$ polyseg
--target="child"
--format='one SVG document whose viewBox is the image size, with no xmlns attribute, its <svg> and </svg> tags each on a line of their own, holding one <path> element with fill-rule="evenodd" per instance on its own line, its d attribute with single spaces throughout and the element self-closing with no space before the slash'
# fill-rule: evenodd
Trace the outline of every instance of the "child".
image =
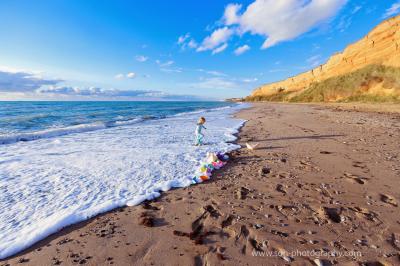
<svg viewBox="0 0 400 266">
<path fill-rule="evenodd" d="M 198 146 L 203 144 L 203 139 L 204 135 L 202 134 L 202 130 L 203 128 L 206 129 L 204 126 L 204 124 L 206 121 L 207 120 L 203 117 L 200 117 L 198 121 L 197 126 L 195 131 L 196 137 L 196 144 L 194 145 Z"/>
</svg>

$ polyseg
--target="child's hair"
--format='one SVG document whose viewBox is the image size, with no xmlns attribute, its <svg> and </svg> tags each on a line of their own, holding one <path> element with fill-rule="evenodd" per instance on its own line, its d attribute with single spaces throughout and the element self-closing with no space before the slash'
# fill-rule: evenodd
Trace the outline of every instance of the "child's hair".
<svg viewBox="0 0 400 266">
<path fill-rule="evenodd" d="M 203 117 L 200 117 L 198 121 L 198 124 L 204 124 L 206 121 L 207 120 Z"/>
</svg>

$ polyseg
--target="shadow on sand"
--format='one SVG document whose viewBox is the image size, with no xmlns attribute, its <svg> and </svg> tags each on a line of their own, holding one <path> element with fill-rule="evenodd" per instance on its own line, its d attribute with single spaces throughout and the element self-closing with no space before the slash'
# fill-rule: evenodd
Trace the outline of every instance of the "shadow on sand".
<svg viewBox="0 0 400 266">
<path fill-rule="evenodd" d="M 288 140 L 307 139 L 315 140 L 322 139 L 329 139 L 337 137 L 343 137 L 346 135 L 341 134 L 339 135 L 321 135 L 303 136 L 285 137 L 278 138 L 274 138 L 260 139 L 252 140 L 252 142 L 267 141 L 271 141 Z"/>
</svg>

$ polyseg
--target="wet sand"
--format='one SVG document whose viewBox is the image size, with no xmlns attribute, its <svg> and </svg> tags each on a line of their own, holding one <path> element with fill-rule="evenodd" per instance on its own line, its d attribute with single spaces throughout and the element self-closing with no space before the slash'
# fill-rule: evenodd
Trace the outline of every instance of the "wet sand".
<svg viewBox="0 0 400 266">
<path fill-rule="evenodd" d="M 121 208 L 67 228 L 45 239 L 29 249 L 7 260 L 0 261 L 0 265 L 243 265 L 363 265 L 400 265 L 400 259 L 400 146 L 400 115 L 332 109 L 322 106 L 287 104 L 271 104 L 261 103 L 240 112 L 237 116 L 249 120 L 241 130 L 238 141 L 244 148 L 231 153 L 231 160 L 224 168 L 214 173 L 212 180 L 196 186 L 168 191 L 156 200 L 133 207 Z M 253 152 L 245 148 L 245 142 L 261 144 Z"/>
</svg>

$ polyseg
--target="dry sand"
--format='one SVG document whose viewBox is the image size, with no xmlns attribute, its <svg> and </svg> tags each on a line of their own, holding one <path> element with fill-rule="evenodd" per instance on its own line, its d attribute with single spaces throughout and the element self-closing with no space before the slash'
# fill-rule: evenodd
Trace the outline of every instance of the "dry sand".
<svg viewBox="0 0 400 266">
<path fill-rule="evenodd" d="M 380 113 L 399 114 L 400 112 L 400 104 L 398 103 L 322 103 L 318 105 L 331 107 L 340 110 L 348 110 L 366 112 L 375 112 Z"/>
<path fill-rule="evenodd" d="M 232 153 L 228 165 L 214 175 L 211 181 L 187 188 L 168 191 L 156 200 L 139 206 L 122 208 L 96 217 L 88 221 L 69 227 L 37 244 L 28 250 L 0 263 L 0 265 L 111 265 L 324 265 L 361 265 L 368 262 L 372 265 L 400 265 L 400 217 L 399 213 L 400 185 L 400 116 L 395 114 L 381 114 L 332 110 L 321 106 L 286 104 L 256 104 L 251 108 L 240 112 L 238 116 L 249 120 L 242 129 L 238 143 L 260 143 L 257 150 L 251 151 L 243 148 Z M 325 256 L 327 252 L 336 252 L 336 256 Z M 322 254 L 319 260 L 315 260 L 318 251 Z"/>
</svg>

